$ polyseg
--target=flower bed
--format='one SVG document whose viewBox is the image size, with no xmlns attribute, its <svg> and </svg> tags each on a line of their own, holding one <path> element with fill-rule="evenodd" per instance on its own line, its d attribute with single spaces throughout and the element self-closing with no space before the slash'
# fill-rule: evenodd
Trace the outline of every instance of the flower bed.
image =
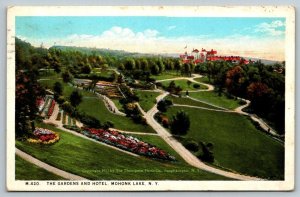
<svg viewBox="0 0 300 197">
<path fill-rule="evenodd" d="M 49 108 L 47 115 L 49 118 L 50 118 L 54 110 L 55 105 L 55 101 L 53 99 L 52 101 Z"/>
<path fill-rule="evenodd" d="M 30 138 L 29 137 L 28 142 L 34 143 L 47 144 L 52 144 L 58 141 L 59 139 L 59 135 L 53 131 L 47 129 L 41 128 L 36 128 L 34 132 L 33 131 L 34 138 Z"/>
<path fill-rule="evenodd" d="M 134 137 L 127 135 L 125 135 L 113 130 L 96 129 L 90 128 L 83 128 L 81 133 L 89 137 L 108 144 L 119 148 L 128 151 L 141 155 L 149 157 L 156 159 L 175 161 L 176 159 L 163 150 L 155 146 L 148 143 L 142 141 Z"/>
</svg>

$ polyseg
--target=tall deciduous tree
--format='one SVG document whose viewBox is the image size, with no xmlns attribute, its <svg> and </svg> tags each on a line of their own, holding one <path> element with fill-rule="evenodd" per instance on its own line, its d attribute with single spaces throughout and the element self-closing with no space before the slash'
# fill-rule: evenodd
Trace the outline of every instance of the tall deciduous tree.
<svg viewBox="0 0 300 197">
<path fill-rule="evenodd" d="M 38 110 L 36 102 L 38 98 L 42 98 L 45 93 L 43 88 L 39 85 L 37 81 L 35 72 L 30 72 L 23 73 L 25 72 L 18 72 L 16 75 L 16 84 L 15 107 L 15 127 L 16 137 L 20 137 L 25 136 L 25 137 L 31 134 L 35 128 L 34 121 L 37 115 Z"/>
</svg>

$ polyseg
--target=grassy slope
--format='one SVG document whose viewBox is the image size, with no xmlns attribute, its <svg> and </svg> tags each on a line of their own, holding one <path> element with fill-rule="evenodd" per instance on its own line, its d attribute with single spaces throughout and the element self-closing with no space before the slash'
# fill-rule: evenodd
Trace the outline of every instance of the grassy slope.
<svg viewBox="0 0 300 197">
<path fill-rule="evenodd" d="M 167 79 L 179 77 L 182 75 L 178 75 L 176 72 L 170 71 L 172 72 L 165 72 L 159 75 L 151 75 L 151 78 L 153 78 L 157 80 Z"/>
<path fill-rule="evenodd" d="M 211 91 L 208 92 L 191 92 L 190 91 L 189 96 L 203 101 L 209 103 L 222 107 L 226 108 L 227 109 L 234 109 L 240 106 L 239 101 L 240 100 L 228 99 L 225 95 L 219 96 L 218 93 Z"/>
<path fill-rule="evenodd" d="M 250 121 L 244 116 L 238 115 L 240 114 L 219 112 L 181 107 L 172 107 L 167 111 L 169 118 L 179 110 L 184 110 L 190 115 L 191 125 L 189 132 L 185 137 L 192 138 L 198 141 L 211 142 L 214 144 L 214 153 L 216 162 L 215 163 L 226 168 L 246 174 L 267 178 L 276 179 L 283 179 L 284 175 L 284 147 L 279 142 L 275 141 L 268 136 L 257 130 Z"/>
<path fill-rule="evenodd" d="M 211 83 L 209 80 L 207 76 L 205 76 L 198 78 L 194 78 L 194 80 L 200 82 L 210 84 L 212 84 L 212 80 L 211 78 Z"/>
<path fill-rule="evenodd" d="M 115 105 L 119 110 L 120 111 L 124 111 L 122 104 L 118 101 L 120 100 L 116 98 L 111 99 L 113 98 L 110 99 L 113 101 Z"/>
<path fill-rule="evenodd" d="M 180 86 L 182 89 L 182 91 L 191 90 L 207 89 L 207 87 L 203 85 L 198 84 L 200 85 L 200 88 L 194 88 L 193 85 L 197 83 L 191 83 L 190 86 L 188 86 L 187 81 L 188 80 L 176 80 L 174 81 L 176 85 L 176 86 Z M 161 82 L 164 86 L 169 86 L 169 85 L 171 81 L 165 81 Z"/>
<path fill-rule="evenodd" d="M 61 177 L 54 174 L 31 163 L 30 163 L 27 161 L 16 155 L 16 164 L 15 179 L 18 180 L 63 180 L 65 179 Z"/>
<path fill-rule="evenodd" d="M 146 125 L 147 126 L 140 124 L 135 124 L 130 118 L 122 116 L 116 115 L 108 111 L 108 110 L 105 106 L 103 101 L 96 98 L 95 99 L 89 98 L 87 99 L 83 98 L 83 100 L 77 108 L 82 111 L 83 111 L 87 114 L 95 117 L 99 119 L 102 123 L 107 121 L 111 121 L 114 123 L 114 127 L 119 129 L 138 132 L 150 132 L 155 133 L 155 132 L 150 126 Z"/>
<path fill-rule="evenodd" d="M 202 102 L 193 100 L 189 98 L 185 97 L 177 97 L 169 95 L 165 98 L 172 100 L 172 101 L 174 104 L 178 104 L 187 105 L 196 106 L 212 109 L 221 109 L 216 107 L 215 107 L 211 105 L 206 104 Z"/>
<path fill-rule="evenodd" d="M 152 108 L 155 105 L 156 101 L 156 97 L 161 93 L 155 92 L 143 91 L 139 90 L 135 90 L 136 95 L 139 97 L 139 103 L 141 107 L 142 107 L 145 112 L 146 112 Z"/>
<path fill-rule="evenodd" d="M 44 125 L 41 126 L 54 130 L 60 134 L 60 141 L 52 145 L 47 146 L 32 144 L 25 142 L 16 141 L 16 146 L 22 150 L 43 161 L 51 165 L 66 171 L 94 180 L 176 180 L 196 180 L 216 180 L 225 179 L 227 178 L 199 170 L 189 166 L 181 160 L 174 162 L 168 162 L 152 160 L 145 157 L 135 157 L 96 143 L 65 132 L 51 126 L 42 124 Z M 167 149 L 171 155 L 176 155 L 170 147 Z M 183 170 L 186 172 L 173 172 L 169 170 Z M 157 142 L 160 140 L 155 136 L 153 137 L 156 138 L 150 142 Z M 166 146 L 161 140 L 159 146 Z M 152 136 L 147 136 L 148 140 Z M 160 172 L 152 172 L 159 170 Z M 138 169 L 141 172 L 137 172 Z"/>
</svg>

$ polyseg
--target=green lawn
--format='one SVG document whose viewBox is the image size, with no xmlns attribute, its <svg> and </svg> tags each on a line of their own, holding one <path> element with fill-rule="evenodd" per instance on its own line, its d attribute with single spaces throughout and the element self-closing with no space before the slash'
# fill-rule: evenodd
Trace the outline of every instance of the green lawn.
<svg viewBox="0 0 300 197">
<path fill-rule="evenodd" d="M 156 102 L 156 97 L 159 96 L 160 93 L 158 92 L 152 92 L 139 90 L 135 90 L 136 95 L 139 97 L 139 103 L 141 107 L 142 107 L 145 112 L 149 111 L 155 104 Z"/>
<path fill-rule="evenodd" d="M 155 132 L 151 127 L 147 125 L 137 124 L 133 122 L 130 118 L 122 116 L 116 115 L 108 111 L 108 110 L 105 106 L 104 102 L 98 98 L 92 99 L 94 98 L 83 98 L 82 102 L 81 102 L 77 108 L 82 111 L 89 115 L 90 115 L 98 119 L 103 123 L 107 121 L 110 121 L 114 123 L 114 127 L 118 129 L 131 131 L 140 132 L 144 132 L 155 133 Z"/>
<path fill-rule="evenodd" d="M 169 95 L 165 98 L 171 100 L 174 104 L 178 104 L 187 105 L 196 106 L 212 109 L 221 109 L 216 107 L 215 107 L 199 101 L 196 101 L 186 97 L 177 97 L 170 95 Z"/>
<path fill-rule="evenodd" d="M 164 72 L 159 75 L 151 75 L 151 78 L 153 78 L 157 80 L 168 79 L 179 77 L 181 77 L 181 75 L 176 73 L 177 72 L 172 71 L 170 72 Z"/>
<path fill-rule="evenodd" d="M 260 131 L 258 131 L 247 117 L 234 113 L 218 112 L 206 110 L 181 107 L 171 107 L 167 113 L 168 117 L 170 118 L 179 110 L 183 110 L 189 114 L 191 123 L 190 129 L 185 137 L 204 142 L 210 142 L 214 144 L 213 150 L 215 158 L 215 164 L 234 171 L 249 175 L 272 179 L 281 180 L 284 178 L 284 149 L 283 145 Z"/>
<path fill-rule="evenodd" d="M 199 78 L 194 78 L 194 80 L 200 82 L 210 84 L 212 84 L 213 80 L 212 82 L 212 78 L 210 82 L 207 76 L 204 76 Z"/>
<path fill-rule="evenodd" d="M 200 87 L 198 88 L 194 88 L 193 85 L 197 83 L 190 82 L 192 83 L 189 86 L 187 83 L 188 80 L 182 79 L 184 80 L 174 80 L 174 81 L 176 85 L 176 86 L 180 86 L 182 89 L 182 91 L 190 90 L 195 91 L 193 90 L 207 89 L 207 86 L 201 85 L 199 83 Z M 171 80 L 169 81 L 165 81 L 161 82 L 163 86 L 167 86 L 165 87 L 169 86 L 169 85 L 171 81 Z"/>
<path fill-rule="evenodd" d="M 211 91 L 207 91 L 202 92 L 190 92 L 189 95 L 190 97 L 195 98 L 208 103 L 218 106 L 228 109 L 234 109 L 240 106 L 239 101 L 240 100 L 231 99 L 227 98 L 223 93 L 220 97 L 217 92 Z"/>
<path fill-rule="evenodd" d="M 120 100 L 116 98 L 112 98 L 110 99 L 114 102 L 115 106 L 120 110 L 118 111 L 124 111 L 122 104 L 118 101 Z"/>
<path fill-rule="evenodd" d="M 16 160 L 15 167 L 15 179 L 18 180 L 65 180 L 65 179 L 50 172 L 31 163 L 27 161 L 16 155 L 16 157 L 15 162 Z"/>
<path fill-rule="evenodd" d="M 54 130 L 60 134 L 60 141 L 52 145 L 47 146 L 43 145 L 33 144 L 26 142 L 16 141 L 16 146 L 20 149 L 30 154 L 36 158 L 58 168 L 83 177 L 93 180 L 227 180 L 227 178 L 196 169 L 186 164 L 180 159 L 175 162 L 153 160 L 145 157 L 135 157 L 94 142 L 88 140 L 60 130 L 51 126 L 42 124 L 40 126 Z M 168 146 L 161 141 L 157 144 L 164 148 Z M 153 136 L 154 139 L 150 141 L 157 143 L 160 140 L 155 136 Z M 169 153 L 175 155 L 171 148 L 168 148 Z M 149 140 L 151 136 L 145 137 Z"/>
</svg>

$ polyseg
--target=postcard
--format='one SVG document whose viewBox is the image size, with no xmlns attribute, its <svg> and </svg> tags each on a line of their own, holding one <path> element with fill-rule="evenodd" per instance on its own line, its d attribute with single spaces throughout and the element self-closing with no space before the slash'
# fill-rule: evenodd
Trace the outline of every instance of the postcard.
<svg viewBox="0 0 300 197">
<path fill-rule="evenodd" d="M 7 14 L 7 191 L 14 191 L 229 191 L 289 191 L 294 189 L 295 97 L 295 11 L 292 6 L 236 6 L 230 7 L 186 6 L 10 6 Z"/>
</svg>

